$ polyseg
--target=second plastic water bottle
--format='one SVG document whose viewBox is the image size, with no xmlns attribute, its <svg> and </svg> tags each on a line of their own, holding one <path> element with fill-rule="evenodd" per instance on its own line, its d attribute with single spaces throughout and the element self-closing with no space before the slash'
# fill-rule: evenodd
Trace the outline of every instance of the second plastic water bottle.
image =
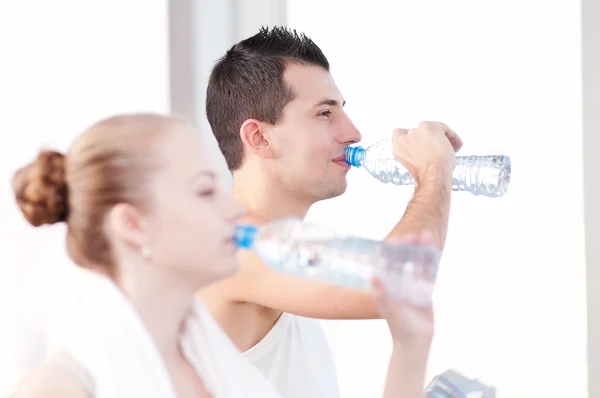
<svg viewBox="0 0 600 398">
<path fill-rule="evenodd" d="M 395 299 L 406 300 L 416 305 L 425 305 L 430 303 L 432 290 L 436 277 L 440 254 L 435 248 L 405 244 L 394 244 L 338 234 L 313 224 L 306 224 L 295 218 L 285 218 L 259 227 L 251 225 L 238 227 L 236 233 L 238 247 L 255 250 L 267 265 L 280 272 L 350 288 L 369 290 L 373 276 L 378 276 L 387 287 L 390 294 Z"/>
<path fill-rule="evenodd" d="M 453 183 L 452 190 L 457 191 L 467 191 L 473 194 L 491 197 L 502 197 L 506 192 L 510 183 L 511 173 L 511 158 L 504 155 L 490 155 L 486 156 L 456 156 L 456 167 L 453 174 Z M 357 167 L 364 167 L 369 173 L 382 182 L 387 183 L 391 182 L 396 185 L 415 185 L 413 177 L 403 165 L 394 158 L 392 140 L 388 139 L 376 143 L 365 149 L 361 146 L 347 147 L 345 154 L 345 160 L 349 165 Z"/>
</svg>

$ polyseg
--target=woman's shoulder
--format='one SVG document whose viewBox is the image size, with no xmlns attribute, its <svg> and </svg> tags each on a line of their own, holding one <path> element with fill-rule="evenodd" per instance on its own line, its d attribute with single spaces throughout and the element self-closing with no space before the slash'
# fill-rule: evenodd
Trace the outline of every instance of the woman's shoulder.
<svg viewBox="0 0 600 398">
<path fill-rule="evenodd" d="M 60 352 L 51 357 L 47 362 L 24 377 L 11 398 L 48 398 L 52 397 L 71 398 L 89 398 L 93 397 L 93 383 L 86 372 L 77 361 L 66 352 Z"/>
</svg>

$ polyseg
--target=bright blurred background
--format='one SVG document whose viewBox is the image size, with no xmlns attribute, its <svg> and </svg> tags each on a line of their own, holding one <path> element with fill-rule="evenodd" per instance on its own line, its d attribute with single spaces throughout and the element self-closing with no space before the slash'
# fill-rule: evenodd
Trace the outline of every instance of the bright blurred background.
<svg viewBox="0 0 600 398">
<path fill-rule="evenodd" d="M 588 286 L 593 285 L 597 272 L 590 266 L 600 260 L 598 211 L 592 208 L 600 194 L 592 174 L 600 165 L 592 156 L 600 121 L 600 32 L 590 14 L 600 18 L 600 8 L 589 1 L 506 0 L 502 2 L 422 0 L 418 1 L 267 0 L 37 1 L 0 3 L 0 126 L 5 142 L 0 151 L 0 282 L 0 397 L 8 393 L 23 372 L 40 361 L 44 354 L 44 327 L 77 281 L 77 271 L 68 261 L 64 246 L 64 230 L 59 227 L 32 231 L 15 208 L 10 182 L 13 171 L 45 146 L 65 150 L 72 139 L 93 121 L 110 114 L 135 111 L 177 112 L 196 120 L 225 170 L 204 115 L 204 91 L 212 63 L 233 43 L 255 33 L 261 25 L 286 24 L 310 35 L 329 58 L 334 76 L 347 101 L 347 112 L 362 132 L 365 145 L 388 136 L 395 127 L 412 127 L 423 119 L 446 122 L 464 138 L 466 151 L 482 149 L 507 153 L 513 160 L 513 178 L 507 195 L 498 199 L 479 198 L 466 193 L 454 193 L 449 234 L 436 295 L 437 333 L 430 361 L 429 379 L 450 367 L 497 387 L 500 398 L 594 398 L 600 376 L 595 329 L 594 290 L 588 289 L 590 332 L 586 321 L 586 237 Z M 400 218 L 410 197 L 410 190 L 381 184 L 359 169 L 350 173 L 348 193 L 339 198 L 316 205 L 307 219 L 367 237 L 382 238 Z M 344 398 L 379 396 L 381 392 L 391 345 L 385 324 L 378 321 L 328 321 L 324 323 L 333 350 Z"/>
</svg>

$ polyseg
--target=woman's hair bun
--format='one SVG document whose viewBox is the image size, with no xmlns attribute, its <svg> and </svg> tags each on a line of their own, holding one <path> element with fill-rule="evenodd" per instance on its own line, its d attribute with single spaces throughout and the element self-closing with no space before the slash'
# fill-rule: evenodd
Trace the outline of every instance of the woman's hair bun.
<svg viewBox="0 0 600 398">
<path fill-rule="evenodd" d="M 13 186 L 17 202 L 25 218 L 36 227 L 45 224 L 52 224 L 66 220 L 68 215 L 68 191 L 65 176 L 65 157 L 62 153 L 55 151 L 41 151 L 35 161 L 18 170 L 13 177 Z"/>
</svg>

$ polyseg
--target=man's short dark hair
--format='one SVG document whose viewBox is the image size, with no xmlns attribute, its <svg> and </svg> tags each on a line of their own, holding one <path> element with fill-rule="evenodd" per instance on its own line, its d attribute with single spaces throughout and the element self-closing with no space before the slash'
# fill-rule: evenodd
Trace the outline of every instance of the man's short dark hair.
<svg viewBox="0 0 600 398">
<path fill-rule="evenodd" d="M 284 27 L 263 28 L 257 34 L 234 45 L 222 58 L 218 60 L 211 73 L 208 85 L 206 99 L 206 113 L 214 135 L 231 171 L 238 169 L 243 162 L 243 146 L 240 136 L 240 129 L 245 120 L 254 119 L 275 125 L 280 118 L 284 108 L 294 97 L 292 90 L 284 83 L 283 76 L 285 68 L 288 63 L 319 66 L 329 71 L 329 62 L 317 45 L 305 35 Z"/>
</svg>

